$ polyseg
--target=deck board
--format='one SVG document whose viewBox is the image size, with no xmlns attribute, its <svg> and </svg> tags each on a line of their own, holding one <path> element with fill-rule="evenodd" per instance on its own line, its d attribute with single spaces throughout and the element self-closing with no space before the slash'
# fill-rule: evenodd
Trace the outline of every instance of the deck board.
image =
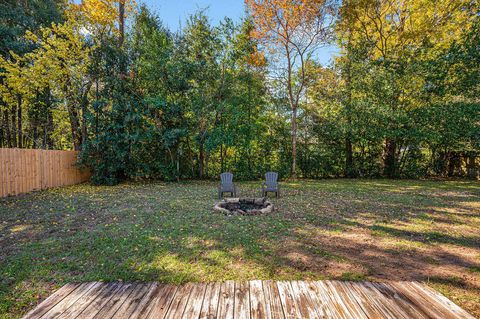
<svg viewBox="0 0 480 319">
<path fill-rule="evenodd" d="M 217 318 L 234 319 L 234 305 L 235 285 L 233 281 L 228 281 L 221 284 L 221 290 L 220 294 L 218 307 Z"/>
<path fill-rule="evenodd" d="M 176 319 L 181 318 L 188 302 L 190 295 L 194 286 L 195 285 L 189 283 L 180 287 L 179 287 L 173 300 L 168 311 L 165 316 L 166 319 Z"/>
<path fill-rule="evenodd" d="M 221 283 L 215 282 L 217 283 L 208 283 L 205 292 L 204 301 L 200 313 L 199 319 L 210 319 L 217 318 L 217 314 L 219 302 L 221 287 Z"/>
<path fill-rule="evenodd" d="M 250 281 L 250 311 L 251 319 L 258 319 L 271 318 L 271 315 L 267 313 L 267 308 L 265 300 L 265 296 L 263 288 L 262 281 L 258 280 Z"/>
<path fill-rule="evenodd" d="M 120 291 L 127 288 L 128 286 L 115 283 L 111 283 L 106 285 L 106 289 L 102 291 L 101 295 L 90 303 L 81 313 L 77 318 L 79 319 L 84 318 L 93 318 L 110 300 L 110 299 Z"/>
<path fill-rule="evenodd" d="M 204 283 L 194 284 L 189 299 L 183 314 L 182 318 L 186 319 L 191 318 L 198 318 L 200 315 L 203 303 L 207 285 Z"/>
<path fill-rule="evenodd" d="M 65 285 L 51 295 L 37 307 L 28 313 L 23 319 L 28 319 L 39 318 L 49 311 L 52 308 L 61 301 L 73 291 L 81 285 L 77 283 L 72 283 Z"/>
<path fill-rule="evenodd" d="M 417 282 L 384 282 L 380 283 L 332 281 L 269 281 L 254 280 L 250 281 L 199 283 L 189 283 L 178 286 L 153 282 L 149 283 L 107 283 L 95 282 L 65 285 L 27 314 L 23 319 L 88 319 L 93 318 L 166 319 L 170 318 L 203 319 L 227 318 L 264 319 L 330 318 L 335 319 L 406 318 L 423 319 L 427 318 L 470 319 L 474 318 L 452 301 L 424 284 Z"/>
<path fill-rule="evenodd" d="M 234 319 L 250 319 L 250 305 L 249 286 L 249 282 L 235 282 L 234 305 Z"/>
<path fill-rule="evenodd" d="M 166 315 L 174 298 L 175 298 L 178 287 L 173 285 L 164 285 L 159 288 L 157 293 L 151 303 L 146 307 L 147 309 L 145 312 L 145 317 L 142 316 L 141 318 L 156 319 L 163 319 Z"/>
<path fill-rule="evenodd" d="M 115 313 L 111 318 L 120 319 L 126 319 L 134 316 L 130 316 L 134 313 L 141 301 L 144 297 L 152 288 L 152 283 L 148 283 L 144 285 L 141 284 L 136 286 L 135 290 L 132 293 L 125 301 Z"/>
<path fill-rule="evenodd" d="M 62 319 L 75 318 L 87 308 L 96 298 L 100 296 L 103 291 L 108 289 L 109 286 L 101 283 L 97 283 L 94 287 L 91 288 L 88 292 L 84 294 L 78 299 L 60 315 L 55 318 Z"/>
<path fill-rule="evenodd" d="M 42 316 L 36 318 L 56 318 L 60 316 L 68 309 L 72 306 L 74 307 L 76 301 L 80 299 L 81 297 L 85 295 L 92 289 L 102 284 L 94 281 L 90 283 L 85 283 L 80 285 L 80 286 L 50 309 Z"/>
<path fill-rule="evenodd" d="M 269 314 L 271 319 L 284 319 L 285 317 L 278 290 L 278 288 L 275 282 L 270 280 L 262 281 L 266 302 L 267 314 Z"/>
</svg>

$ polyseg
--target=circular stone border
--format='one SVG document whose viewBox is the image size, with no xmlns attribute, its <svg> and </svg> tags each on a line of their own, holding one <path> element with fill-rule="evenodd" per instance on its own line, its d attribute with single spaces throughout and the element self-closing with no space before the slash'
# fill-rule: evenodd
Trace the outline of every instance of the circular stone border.
<svg viewBox="0 0 480 319">
<path fill-rule="evenodd" d="M 272 213 L 274 210 L 274 206 L 271 202 L 266 200 L 266 198 L 227 198 L 215 204 L 214 208 L 213 208 L 215 212 L 222 213 L 226 215 L 256 215 Z M 242 204 L 246 204 L 255 205 L 259 206 L 259 209 L 243 210 L 238 209 L 234 210 L 231 210 L 225 207 L 231 204 Z"/>
</svg>

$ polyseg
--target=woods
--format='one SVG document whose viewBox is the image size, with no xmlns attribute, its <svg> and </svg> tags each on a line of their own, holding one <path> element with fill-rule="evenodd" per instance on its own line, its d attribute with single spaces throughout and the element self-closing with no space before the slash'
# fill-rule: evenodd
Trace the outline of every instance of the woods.
<svg viewBox="0 0 480 319">
<path fill-rule="evenodd" d="M 72 149 L 81 151 L 80 165 L 91 168 L 93 183 L 114 184 L 126 179 L 152 178 L 166 180 L 216 177 L 221 171 L 232 171 L 238 179 L 257 179 L 266 171 L 278 171 L 282 177 L 399 177 L 456 176 L 476 178 L 478 174 L 480 145 L 480 15 L 477 1 L 450 0 L 440 3 L 424 0 L 395 1 L 391 0 L 246 0 L 246 13 L 240 22 L 227 18 L 213 26 L 206 10 L 199 10 L 190 16 L 180 30 L 170 30 L 162 24 L 161 15 L 131 0 L 84 0 L 80 3 L 60 1 L 8 0 L 0 4 L 1 37 L 0 44 L 0 147 L 55 149 Z M 319 52 L 325 45 L 336 45 L 340 51 L 327 66 L 320 63 Z"/>
</svg>

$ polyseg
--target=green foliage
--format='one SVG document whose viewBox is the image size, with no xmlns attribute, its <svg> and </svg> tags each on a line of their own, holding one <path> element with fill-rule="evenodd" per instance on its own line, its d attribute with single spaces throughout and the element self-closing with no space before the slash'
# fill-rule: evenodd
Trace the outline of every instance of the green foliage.
<svg viewBox="0 0 480 319">
<path fill-rule="evenodd" d="M 119 14 L 115 1 L 88 0 L 83 6 L 52 1 L 39 2 L 31 0 L 15 7 L 12 1 L 2 5 L 0 33 L 5 35 L 0 43 L 3 71 L 0 86 L 0 147 L 73 148 L 81 150 L 81 165 L 91 167 L 95 184 L 115 184 L 126 179 L 159 179 L 168 180 L 217 178 L 219 173 L 231 170 L 237 179 L 259 179 L 268 170 L 278 171 L 283 179 L 292 176 L 292 157 L 297 159 L 296 176 L 311 178 L 334 177 L 384 177 L 467 176 L 476 178 L 478 174 L 480 147 L 479 109 L 480 79 L 480 19 L 468 0 L 454 0 L 455 8 L 422 0 L 407 2 L 403 11 L 400 3 L 392 1 L 344 0 L 337 21 L 337 43 L 342 52 L 329 66 L 319 65 L 314 47 L 304 55 L 303 69 L 293 62 L 290 83 L 304 83 L 295 103 L 296 117 L 293 125 L 293 108 L 282 70 L 276 67 L 283 64 L 266 48 L 259 45 L 259 21 L 269 17 L 247 16 L 238 23 L 226 18 L 217 25 L 212 25 L 205 11 L 198 11 L 189 17 L 183 29 L 174 33 L 163 26 L 159 17 L 144 5 L 135 10 L 128 4 L 129 33 L 121 35 L 115 25 Z M 293 156 L 293 139 L 298 153 Z"/>
<path fill-rule="evenodd" d="M 126 178 L 144 177 L 149 175 L 150 171 L 146 157 L 142 156 L 145 152 L 144 145 L 151 137 L 150 124 L 146 121 L 148 110 L 141 96 L 137 95 L 135 82 L 125 73 L 129 66 L 127 55 L 123 49 L 117 47 L 113 41 L 107 41 L 97 48 L 96 54 L 103 57 L 104 65 L 95 65 L 103 71 L 102 89 L 97 92 L 96 99 L 93 103 L 92 110 L 87 116 L 87 124 L 88 130 L 91 134 L 83 145 L 81 163 L 92 168 L 92 181 L 97 184 L 113 185 Z"/>
<path fill-rule="evenodd" d="M 54 0 L 26 0 L 22 1 L 12 0 L 5 0 L 0 3 L 0 55 L 5 56 L 9 55 L 11 50 L 17 54 L 23 54 L 32 50 L 34 47 L 31 42 L 24 38 L 25 32 L 37 30 L 41 27 L 49 26 L 53 22 L 60 22 L 62 18 L 61 8 L 64 1 Z"/>
</svg>

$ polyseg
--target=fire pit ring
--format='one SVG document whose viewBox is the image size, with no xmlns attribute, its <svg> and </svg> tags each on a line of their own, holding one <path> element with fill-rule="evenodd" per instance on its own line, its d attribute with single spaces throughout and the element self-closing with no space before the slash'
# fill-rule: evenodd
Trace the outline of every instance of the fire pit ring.
<svg viewBox="0 0 480 319">
<path fill-rule="evenodd" d="M 222 213 L 226 215 L 254 215 L 267 214 L 273 212 L 275 206 L 270 202 L 265 199 L 267 198 L 229 198 L 217 203 L 214 207 L 214 211 Z"/>
</svg>

